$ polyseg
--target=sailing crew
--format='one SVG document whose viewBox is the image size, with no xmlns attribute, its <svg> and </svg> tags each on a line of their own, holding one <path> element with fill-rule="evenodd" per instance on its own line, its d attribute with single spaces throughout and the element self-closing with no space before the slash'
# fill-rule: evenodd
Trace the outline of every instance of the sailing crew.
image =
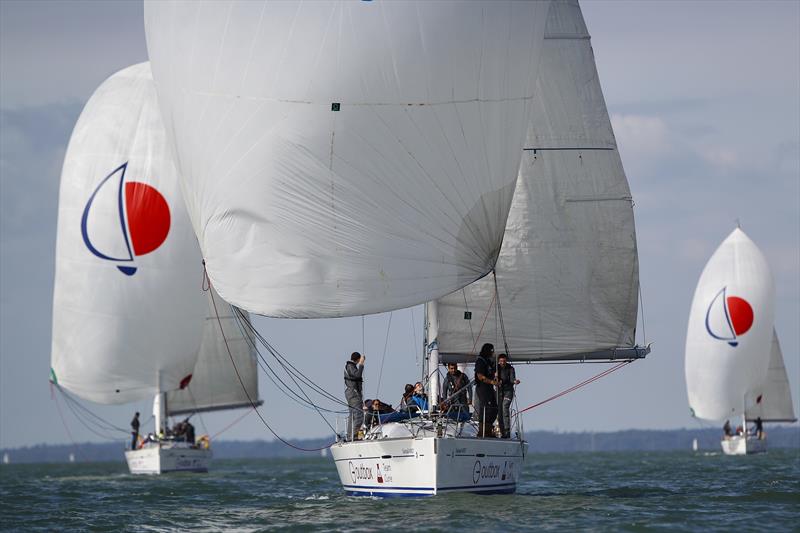
<svg viewBox="0 0 800 533">
<path fill-rule="evenodd" d="M 131 450 L 136 450 L 137 440 L 138 442 L 140 423 L 139 419 L 140 413 L 136 412 L 131 422 L 131 426 L 132 432 L 131 430 L 132 437 L 131 446 Z"/>
<path fill-rule="evenodd" d="M 492 360 L 494 353 L 494 346 L 490 343 L 486 343 L 482 347 L 480 352 L 476 359 L 474 370 L 475 378 L 474 416 L 479 424 L 478 437 L 494 437 L 493 425 L 497 415 L 497 397 L 494 389 L 499 383 L 495 378 L 494 366 Z"/>
<path fill-rule="evenodd" d="M 514 387 L 521 382 L 516 377 L 514 367 L 509 363 L 507 354 L 503 353 L 498 356 L 498 361 L 497 378 L 499 382 L 498 389 L 498 395 L 500 403 L 500 407 L 499 426 L 502 438 L 510 438 L 511 425 L 510 410 L 514 395 Z"/>
<path fill-rule="evenodd" d="M 472 399 L 471 389 L 469 386 L 469 380 L 465 374 L 459 370 L 456 363 L 448 363 L 448 372 L 445 379 L 444 397 L 446 401 L 446 409 L 451 410 L 456 414 L 460 414 L 468 411 L 468 407 L 471 403 Z"/>
<path fill-rule="evenodd" d="M 723 427 L 724 437 L 725 439 L 729 439 L 732 435 L 731 425 L 729 420 L 726 420 L 726 421 Z"/>
<path fill-rule="evenodd" d="M 414 386 L 410 384 L 406 384 L 404 387 L 404 392 L 401 399 L 399 407 L 399 411 L 408 411 L 413 404 L 412 398 L 414 394 Z"/>
<path fill-rule="evenodd" d="M 755 433 L 758 439 L 759 440 L 763 440 L 763 424 L 762 420 L 759 415 L 755 421 Z"/>
<path fill-rule="evenodd" d="M 349 408 L 346 439 L 353 440 L 357 437 L 363 423 L 364 418 L 362 393 L 363 387 L 363 373 L 365 357 L 356 351 L 351 354 L 350 360 L 346 362 L 344 370 L 345 395 Z"/>
<path fill-rule="evenodd" d="M 413 394 L 410 400 L 410 404 L 414 406 L 421 411 L 427 411 L 429 406 L 427 396 L 424 392 L 424 388 L 421 382 L 416 382 L 414 388 Z"/>
</svg>

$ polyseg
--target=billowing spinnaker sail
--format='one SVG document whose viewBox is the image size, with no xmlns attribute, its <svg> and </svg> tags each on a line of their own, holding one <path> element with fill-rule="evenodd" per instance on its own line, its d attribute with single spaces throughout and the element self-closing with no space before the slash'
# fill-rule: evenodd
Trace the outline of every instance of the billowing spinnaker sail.
<svg viewBox="0 0 800 533">
<path fill-rule="evenodd" d="M 498 293 L 511 358 L 517 360 L 615 358 L 614 349 L 633 346 L 637 313 L 638 261 L 631 196 L 616 145 L 597 74 L 589 38 L 577 1 L 552 3 L 548 19 L 536 96 L 521 168 L 496 269 Z M 494 279 L 490 276 L 439 300 L 439 347 L 442 360 L 468 360 L 488 310 L 488 316 L 479 343 L 497 339 L 500 331 L 497 321 Z"/>
<path fill-rule="evenodd" d="M 235 318 L 231 306 L 225 302 L 212 289 L 208 291 L 208 315 L 206 319 L 198 359 L 188 386 L 183 389 L 167 393 L 167 414 L 171 416 L 179 414 L 243 407 L 249 407 L 254 403 L 259 403 L 257 363 L 255 350 L 256 344 L 252 335 L 241 328 Z"/>
<path fill-rule="evenodd" d="M 158 0 L 144 3 L 147 43 L 162 106 L 184 182 L 188 207 L 214 287 L 226 301 L 255 313 L 291 318 L 357 315 L 410 306 L 449 293 L 488 273 L 496 261 L 513 192 L 534 88 L 548 2 L 292 2 L 238 1 L 171 2 Z"/>
<path fill-rule="evenodd" d="M 177 388 L 194 367 L 206 308 L 201 288 L 202 266 L 198 247 L 180 192 L 176 171 L 169 152 L 149 64 L 131 66 L 111 76 L 97 89 L 85 107 L 75 127 L 65 157 L 60 186 L 53 316 L 51 379 L 82 398 L 103 403 L 122 403 L 150 396 L 161 391 Z"/>
<path fill-rule="evenodd" d="M 748 405 L 745 412 L 747 420 L 754 420 L 759 417 L 764 421 L 777 421 L 792 422 L 796 420 L 791 395 L 791 391 L 777 334 L 773 329 L 768 370 L 765 381 L 748 394 Z"/>
<path fill-rule="evenodd" d="M 769 267 L 762 253 L 743 231 L 737 228 L 725 240 L 714 253 L 703 270 L 696 289 L 690 312 L 685 351 L 685 373 L 689 405 L 694 415 L 700 418 L 717 421 L 743 414 L 757 399 L 751 394 L 767 377 L 773 331 L 774 283 Z"/>
</svg>

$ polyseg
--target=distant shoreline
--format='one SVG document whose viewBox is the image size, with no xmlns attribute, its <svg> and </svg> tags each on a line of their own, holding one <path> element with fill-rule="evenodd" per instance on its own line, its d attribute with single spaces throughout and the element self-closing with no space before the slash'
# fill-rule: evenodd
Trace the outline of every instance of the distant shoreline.
<svg viewBox="0 0 800 533">
<path fill-rule="evenodd" d="M 667 430 L 626 430 L 606 432 L 572 432 L 530 431 L 525 434 L 530 444 L 530 454 L 555 452 L 578 453 L 628 451 L 670 451 L 691 450 L 693 440 L 697 438 L 699 450 L 718 451 L 721 429 L 710 428 L 684 429 Z M 105 443 L 47 444 L 13 448 L 0 449 L 0 456 L 8 454 L 10 464 L 21 463 L 62 463 L 69 462 L 70 453 L 74 455 L 75 462 L 120 462 L 124 460 L 122 452 L 126 441 Z M 254 440 L 249 441 L 221 440 L 213 443 L 214 457 L 220 459 L 318 457 L 319 453 L 305 453 L 294 450 L 276 441 Z M 775 426 L 767 428 L 770 449 L 800 449 L 800 424 Z M 293 444 L 308 448 L 319 447 L 329 443 L 329 438 L 291 440 Z"/>
</svg>

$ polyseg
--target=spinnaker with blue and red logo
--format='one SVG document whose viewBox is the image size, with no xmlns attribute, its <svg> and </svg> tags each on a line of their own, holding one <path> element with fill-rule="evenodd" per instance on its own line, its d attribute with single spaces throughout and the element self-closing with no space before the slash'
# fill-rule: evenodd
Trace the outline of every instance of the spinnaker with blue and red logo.
<svg viewBox="0 0 800 533">
<path fill-rule="evenodd" d="M 104 81 L 88 101 L 74 129 L 64 160 L 60 188 L 54 296 L 51 377 L 61 386 L 83 398 L 102 403 L 122 403 L 149 397 L 166 390 L 176 389 L 194 372 L 207 312 L 206 293 L 201 289 L 202 263 L 199 249 L 186 211 L 160 113 L 149 64 L 143 63 L 124 69 Z"/>
<path fill-rule="evenodd" d="M 698 283 L 690 312 L 685 351 L 685 373 L 689 404 L 693 415 L 699 418 L 717 421 L 742 416 L 753 419 L 760 415 L 763 420 L 792 419 L 793 415 L 787 377 L 774 327 L 775 288 L 771 272 L 765 257 L 754 242 L 738 227 L 721 244 L 706 264 Z"/>
</svg>

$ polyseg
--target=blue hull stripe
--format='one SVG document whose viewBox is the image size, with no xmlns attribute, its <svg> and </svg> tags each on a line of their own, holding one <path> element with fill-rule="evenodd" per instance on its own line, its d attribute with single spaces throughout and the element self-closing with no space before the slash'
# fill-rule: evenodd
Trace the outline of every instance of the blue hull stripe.
<svg viewBox="0 0 800 533">
<path fill-rule="evenodd" d="M 435 488 L 431 487 L 399 487 L 375 486 L 343 485 L 346 494 L 356 496 L 404 497 L 427 496 L 433 496 Z M 437 492 L 459 491 L 478 492 L 482 494 L 507 494 L 516 492 L 516 483 L 504 483 L 506 484 L 483 485 L 484 486 L 473 485 L 439 488 Z M 406 492 L 396 492 L 398 491 L 408 491 Z"/>
</svg>

